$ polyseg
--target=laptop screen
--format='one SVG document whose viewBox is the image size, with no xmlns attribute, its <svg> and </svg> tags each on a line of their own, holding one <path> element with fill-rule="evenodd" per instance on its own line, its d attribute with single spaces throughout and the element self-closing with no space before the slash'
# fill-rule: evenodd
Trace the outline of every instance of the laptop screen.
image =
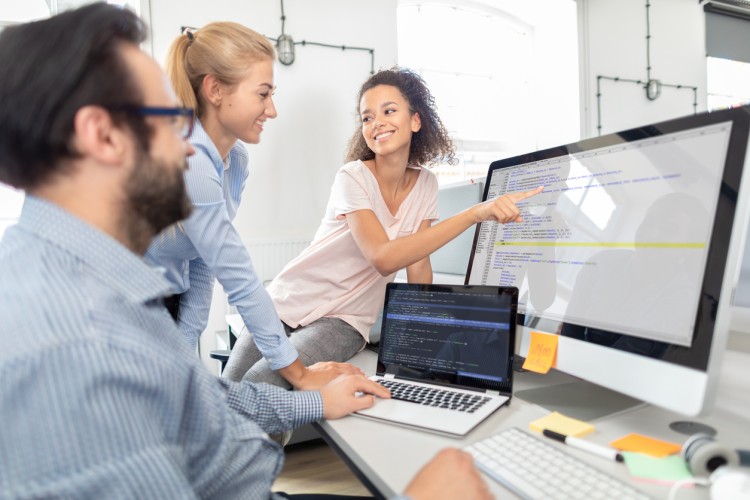
<svg viewBox="0 0 750 500">
<path fill-rule="evenodd" d="M 438 285 L 391 283 L 387 286 L 383 315 L 378 365 L 378 375 L 392 374 L 400 378 L 450 385 L 458 384 L 466 388 L 489 389 L 510 393 L 512 386 L 512 363 L 518 295 L 518 289 L 514 287 L 467 285 Z"/>
</svg>

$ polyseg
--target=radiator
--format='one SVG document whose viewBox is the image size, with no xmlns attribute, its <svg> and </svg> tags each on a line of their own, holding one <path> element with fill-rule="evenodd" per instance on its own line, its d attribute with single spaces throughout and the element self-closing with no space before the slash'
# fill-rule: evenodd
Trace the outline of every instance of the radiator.
<svg viewBox="0 0 750 500">
<path fill-rule="evenodd" d="M 289 239 L 253 239 L 245 242 L 247 248 L 252 260 L 256 272 L 264 284 L 271 281 L 282 269 L 286 264 L 298 255 L 305 248 L 309 245 L 310 241 Z"/>
</svg>

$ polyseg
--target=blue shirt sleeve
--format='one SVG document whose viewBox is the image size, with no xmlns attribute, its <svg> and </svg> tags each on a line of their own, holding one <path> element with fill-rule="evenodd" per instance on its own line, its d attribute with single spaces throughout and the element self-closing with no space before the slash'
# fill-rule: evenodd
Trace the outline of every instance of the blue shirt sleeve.
<svg viewBox="0 0 750 500">
<path fill-rule="evenodd" d="M 268 498 L 273 481 L 280 471 L 283 460 L 278 449 L 262 431 L 288 428 L 277 413 L 260 407 L 270 401 L 281 406 L 281 413 L 291 412 L 292 397 L 261 388 L 253 390 L 252 386 L 236 387 L 234 392 L 242 392 L 241 399 L 216 386 L 222 382 L 206 373 L 197 361 L 191 367 L 176 355 L 164 357 L 144 349 L 133 352 L 109 345 L 104 341 L 57 345 L 26 362 L 36 375 L 30 378 L 25 370 L 10 369 L 2 371 L 2 415 L 5 428 L 0 440 L 0 461 L 5 472 L 14 475 L 16 479 L 0 476 L 0 490 L 11 497 L 132 498 Z M 255 423 L 249 414 L 257 415 L 261 422 Z"/>
<path fill-rule="evenodd" d="M 296 428 L 303 425 L 320 420 L 323 416 L 323 402 L 320 393 L 316 391 L 291 391 L 275 386 L 267 384 L 254 384 L 248 381 L 233 382 L 221 377 L 220 381 L 226 388 L 228 406 L 239 414 L 250 419 L 269 434 L 275 434 Z"/>
<path fill-rule="evenodd" d="M 218 170 L 206 153 L 199 150 L 189 161 L 190 167 L 184 176 L 195 211 L 183 223 L 185 233 L 210 272 L 220 282 L 228 296 L 229 303 L 236 307 L 260 351 L 274 370 L 288 366 L 298 358 L 298 353 L 287 337 L 270 298 L 255 272 L 249 254 L 232 223 L 227 209 L 221 169 Z M 199 313 L 193 309 L 195 305 L 187 301 L 185 314 L 187 318 Z M 242 168 L 242 165 L 230 165 L 230 168 Z M 190 283 L 193 287 L 193 278 L 191 269 Z M 181 303 L 181 317 L 183 312 Z"/>
<path fill-rule="evenodd" d="M 208 267 L 200 257 L 188 262 L 190 286 L 180 297 L 179 330 L 194 349 L 197 345 L 200 334 L 207 326 L 215 278 L 211 273 Z"/>
</svg>

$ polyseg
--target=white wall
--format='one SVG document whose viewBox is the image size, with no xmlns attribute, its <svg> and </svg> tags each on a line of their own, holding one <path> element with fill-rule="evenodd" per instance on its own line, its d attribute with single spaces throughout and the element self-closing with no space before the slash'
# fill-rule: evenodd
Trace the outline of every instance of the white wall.
<svg viewBox="0 0 750 500">
<path fill-rule="evenodd" d="M 596 76 L 600 75 L 646 81 L 647 72 L 646 39 L 646 0 L 578 0 L 580 32 L 581 74 L 582 136 L 597 136 Z M 650 0 L 651 76 L 665 83 L 698 86 L 698 112 L 706 109 L 705 19 L 702 6 L 696 1 L 674 0 Z M 691 90 L 663 88 L 661 97 L 649 102 L 643 89 L 637 84 L 602 80 L 601 113 L 602 134 L 693 113 L 693 94 Z"/>
<path fill-rule="evenodd" d="M 251 157 L 251 172 L 235 224 L 245 239 L 273 237 L 311 238 L 323 214 L 334 174 L 342 163 L 347 142 L 354 129 L 355 93 L 370 73 L 370 55 L 366 52 L 297 45 L 295 62 L 290 66 L 277 65 L 275 78 L 278 88 L 275 98 L 279 118 L 267 122 L 260 144 L 248 147 Z M 337 45 L 375 48 L 375 69 L 389 67 L 396 63 L 396 0 L 367 1 L 363 0 L 285 0 L 284 5 L 286 18 L 285 31 L 297 41 L 306 40 Z M 275 38 L 281 33 L 280 4 L 279 0 L 213 0 L 209 2 L 194 0 L 152 0 L 150 18 L 153 31 L 154 55 L 159 61 L 163 61 L 172 39 L 177 36 L 181 25 L 200 26 L 212 21 L 229 20 L 244 24 L 267 36 Z"/>
</svg>

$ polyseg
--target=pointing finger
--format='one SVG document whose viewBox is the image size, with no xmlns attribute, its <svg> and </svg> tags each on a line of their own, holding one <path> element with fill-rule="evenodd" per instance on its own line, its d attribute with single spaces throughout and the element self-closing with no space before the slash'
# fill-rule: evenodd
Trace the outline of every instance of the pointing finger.
<svg viewBox="0 0 750 500">
<path fill-rule="evenodd" d="M 540 186 L 535 189 L 523 192 L 513 193 L 510 195 L 514 201 L 520 201 L 531 197 L 536 195 L 540 193 L 544 190 L 544 186 Z"/>
</svg>

